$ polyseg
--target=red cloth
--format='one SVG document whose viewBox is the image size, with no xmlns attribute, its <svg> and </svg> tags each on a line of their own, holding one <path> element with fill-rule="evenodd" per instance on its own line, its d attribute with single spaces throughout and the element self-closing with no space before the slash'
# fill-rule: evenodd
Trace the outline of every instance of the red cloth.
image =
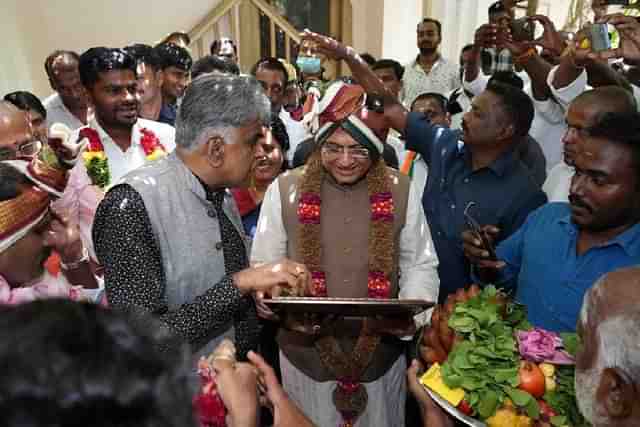
<svg viewBox="0 0 640 427">
<path fill-rule="evenodd" d="M 241 217 L 243 217 L 256 209 L 257 205 L 254 200 L 250 193 L 249 189 L 244 188 L 240 189 L 232 189 L 231 191 L 234 198 L 236 202 Z"/>
</svg>

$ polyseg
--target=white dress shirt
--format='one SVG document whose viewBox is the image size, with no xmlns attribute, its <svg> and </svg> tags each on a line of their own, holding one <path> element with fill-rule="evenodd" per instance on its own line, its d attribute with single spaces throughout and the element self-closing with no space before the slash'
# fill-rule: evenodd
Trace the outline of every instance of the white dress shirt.
<svg viewBox="0 0 640 427">
<path fill-rule="evenodd" d="M 457 102 L 458 102 L 462 110 L 462 112 L 452 115 L 451 116 L 451 123 L 450 128 L 454 130 L 459 129 L 461 130 L 462 121 L 465 113 L 470 111 L 471 107 L 472 99 L 468 96 L 466 91 L 462 88 L 459 88 L 447 94 L 447 98 L 450 100 L 455 92 L 459 89 L 460 93 L 457 98 Z"/>
<path fill-rule="evenodd" d="M 97 259 L 93 248 L 92 233 L 93 220 L 97 208 L 105 193 L 92 183 L 81 156 L 80 159 L 71 171 L 67 185 L 61 198 L 54 202 L 56 208 L 65 211 L 75 223 L 79 225 L 81 238 L 92 259 Z M 124 153 L 94 119 L 90 123 L 90 127 L 98 131 L 107 157 L 111 180 L 109 186 L 116 184 L 123 176 L 146 163 L 146 157 L 140 143 L 140 129 L 145 128 L 150 130 L 158 137 L 168 154 L 175 149 L 175 132 L 173 127 L 157 122 L 141 119 L 133 126 L 131 147 Z M 79 129 L 72 134 L 72 141 L 78 141 Z"/>
<path fill-rule="evenodd" d="M 423 299 L 429 301 L 437 301 L 440 281 L 437 270 L 438 260 L 417 188 L 412 181 L 409 193 L 405 224 L 400 234 L 399 249 L 399 269 L 400 273 L 399 286 L 399 299 Z M 287 257 L 287 234 L 282 218 L 281 198 L 278 179 L 276 179 L 268 188 L 263 201 L 251 252 L 251 265 L 275 262 Z M 427 323 L 430 318 L 430 310 L 415 317 L 418 328 Z M 292 187 L 287 197 L 295 199 L 297 189 Z"/>
<path fill-rule="evenodd" d="M 111 180 L 111 185 L 115 184 L 126 174 L 142 166 L 147 162 L 146 155 L 140 142 L 141 136 L 141 129 L 146 128 L 154 133 L 164 147 L 167 153 L 171 153 L 175 148 L 175 130 L 173 127 L 163 123 L 144 119 L 138 119 L 132 130 L 131 144 L 127 150 L 123 152 L 121 148 L 115 143 L 111 137 L 99 124 L 95 119 L 90 121 L 89 126 L 97 131 L 103 144 L 109 167 Z M 72 136 L 72 140 L 77 140 L 80 130 L 77 130 L 75 134 Z"/>
<path fill-rule="evenodd" d="M 563 162 L 561 162 L 554 167 L 550 172 L 542 188 L 547 196 L 549 202 L 569 202 L 568 198 L 570 191 L 571 181 L 574 174 L 574 169 Z"/>
<path fill-rule="evenodd" d="M 445 96 L 453 90 L 460 86 L 459 71 L 457 66 L 440 56 L 427 75 L 421 65 L 417 62 L 417 58 L 405 66 L 405 72 L 402 80 L 403 84 L 401 95 L 402 103 L 407 106 L 411 105 L 416 97 L 424 93 L 431 92 L 439 93 Z"/>
<path fill-rule="evenodd" d="M 559 65 L 552 68 L 547 77 L 547 83 L 555 99 L 566 111 L 575 98 L 584 92 L 584 91 L 592 89 L 587 82 L 588 79 L 586 70 L 583 70 L 579 76 L 572 82 L 566 86 L 561 88 L 557 88 L 552 84 L 555 77 L 555 74 L 560 66 Z"/>
<path fill-rule="evenodd" d="M 302 123 L 293 119 L 288 111 L 281 109 L 278 116 L 284 124 L 288 134 L 290 147 L 286 154 L 286 159 L 289 165 L 292 165 L 294 155 L 296 149 L 299 144 L 310 136 Z"/>
<path fill-rule="evenodd" d="M 56 91 L 55 93 L 46 98 L 43 102 L 43 106 L 45 107 L 47 114 L 46 122 L 49 129 L 54 123 L 63 123 L 73 131 L 86 125 L 80 121 L 80 120 L 67 109 L 58 93 Z"/>
</svg>

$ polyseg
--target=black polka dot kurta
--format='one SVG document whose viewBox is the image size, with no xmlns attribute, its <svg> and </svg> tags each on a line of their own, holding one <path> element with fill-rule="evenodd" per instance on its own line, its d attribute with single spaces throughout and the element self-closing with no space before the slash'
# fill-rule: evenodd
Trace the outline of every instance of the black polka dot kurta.
<svg viewBox="0 0 640 427">
<path fill-rule="evenodd" d="M 241 357 L 250 349 L 255 349 L 257 337 L 255 308 L 250 297 L 242 295 L 234 284 L 230 274 L 248 266 L 244 245 L 240 242 L 225 242 L 225 266 L 228 274 L 191 302 L 170 311 L 164 296 L 166 283 L 161 254 L 142 198 L 131 186 L 124 184 L 112 188 L 107 194 L 96 212 L 93 229 L 93 237 L 97 257 L 105 268 L 105 286 L 110 306 L 116 309 L 137 312 L 146 312 L 158 316 L 162 323 L 185 341 L 197 347 L 211 330 L 215 330 L 232 321 L 235 327 L 236 345 Z M 211 214 L 212 220 L 216 220 L 216 214 Z M 241 236 L 232 235 L 232 240 Z M 223 228 L 226 222 L 220 221 Z"/>
</svg>

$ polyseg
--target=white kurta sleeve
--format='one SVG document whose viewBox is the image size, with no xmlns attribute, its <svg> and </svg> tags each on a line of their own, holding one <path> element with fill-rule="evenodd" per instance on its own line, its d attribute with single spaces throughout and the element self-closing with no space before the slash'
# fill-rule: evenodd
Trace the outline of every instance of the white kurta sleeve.
<svg viewBox="0 0 640 427">
<path fill-rule="evenodd" d="M 491 76 L 485 74 L 480 70 L 475 80 L 470 82 L 466 81 L 466 72 L 463 76 L 462 82 L 463 88 L 475 96 L 477 96 L 483 92 L 486 88 Z"/>
<path fill-rule="evenodd" d="M 565 114 L 565 110 L 559 103 L 552 99 L 541 100 L 537 100 L 532 97 L 533 102 L 536 115 L 542 118 L 551 125 L 564 124 Z"/>
<path fill-rule="evenodd" d="M 637 86 L 632 83 L 631 82 L 631 86 L 633 93 L 633 95 L 636 101 L 636 104 L 640 106 L 640 87 Z"/>
<path fill-rule="evenodd" d="M 575 98 L 587 89 L 587 73 L 584 69 L 581 74 L 570 84 L 562 88 L 557 88 L 552 84 L 555 77 L 555 74 L 560 66 L 558 65 L 551 70 L 548 75 L 547 80 L 548 87 L 549 87 L 554 98 L 559 102 L 562 107 L 566 110 Z"/>
<path fill-rule="evenodd" d="M 400 275 L 399 284 L 400 288 L 399 299 L 423 299 L 429 301 L 437 302 L 440 283 L 437 270 L 438 259 L 415 182 L 412 181 L 409 192 L 406 221 L 400 235 L 399 262 Z M 427 323 L 430 316 L 430 310 L 415 317 L 418 328 Z"/>
<path fill-rule="evenodd" d="M 287 256 L 287 236 L 282 217 L 282 209 L 278 178 L 268 187 L 263 200 L 262 205 L 251 250 L 251 266 L 279 261 Z"/>
</svg>

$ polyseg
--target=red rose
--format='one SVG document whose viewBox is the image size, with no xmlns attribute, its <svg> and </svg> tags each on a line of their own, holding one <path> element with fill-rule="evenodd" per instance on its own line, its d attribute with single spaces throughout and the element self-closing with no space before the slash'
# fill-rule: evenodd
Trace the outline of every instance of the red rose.
<svg viewBox="0 0 640 427">
<path fill-rule="evenodd" d="M 204 394 L 200 393 L 193 399 L 193 406 L 202 427 L 226 427 L 226 409 L 222 400 L 218 394 Z"/>
</svg>

